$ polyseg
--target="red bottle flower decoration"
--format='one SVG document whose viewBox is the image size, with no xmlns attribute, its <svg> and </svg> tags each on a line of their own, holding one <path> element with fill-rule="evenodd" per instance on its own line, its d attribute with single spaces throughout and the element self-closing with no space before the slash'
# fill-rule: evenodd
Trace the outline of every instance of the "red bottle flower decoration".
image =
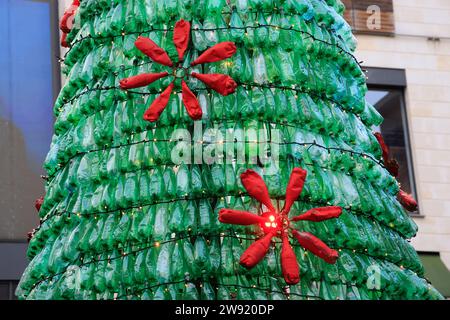
<svg viewBox="0 0 450 320">
<path fill-rule="evenodd" d="M 398 162 L 394 159 L 390 157 L 390 153 L 389 148 L 385 142 L 383 137 L 382 137 L 381 133 L 377 132 L 374 134 L 382 150 L 382 155 L 384 163 L 386 167 L 386 168 L 392 176 L 397 177 L 399 172 L 399 166 Z"/>
<path fill-rule="evenodd" d="M 413 196 L 407 193 L 402 190 L 401 189 L 397 195 L 397 198 L 400 203 L 406 210 L 410 212 L 414 212 L 417 211 L 418 207 L 418 205 L 416 201 L 413 197 Z"/>
<path fill-rule="evenodd" d="M 71 5 L 64 13 L 62 19 L 61 17 L 60 26 L 60 30 L 62 31 L 61 42 L 61 46 L 65 47 L 69 47 L 69 46 L 66 40 L 67 39 L 67 35 L 69 34 L 73 27 L 73 19 L 80 5 L 80 1 L 78 0 L 73 0 L 72 4 Z"/>
<path fill-rule="evenodd" d="M 377 132 L 374 134 L 379 143 L 382 150 L 382 155 L 384 163 L 387 169 L 392 176 L 398 177 L 399 171 L 399 165 L 397 161 L 393 158 L 391 158 L 389 148 L 385 142 L 383 137 L 382 137 L 381 133 Z M 397 198 L 400 203 L 407 211 L 412 212 L 417 211 L 418 207 L 417 201 L 411 196 L 413 195 L 408 194 L 401 189 L 397 195 Z"/>
<path fill-rule="evenodd" d="M 125 90 L 142 87 L 146 86 L 161 78 L 171 75 L 178 79 L 177 74 L 181 74 L 182 100 L 190 117 L 194 120 L 198 120 L 202 118 L 202 111 L 199 103 L 194 93 L 190 90 L 185 81 L 185 78 L 190 76 L 195 77 L 220 94 L 225 96 L 235 92 L 237 84 L 230 76 L 222 74 L 200 74 L 193 72 L 190 73 L 189 68 L 183 68 L 182 63 L 184 59 L 184 55 L 188 47 L 190 39 L 190 31 L 191 27 L 189 22 L 180 19 L 175 25 L 174 30 L 173 41 L 178 53 L 178 63 L 173 63 L 166 51 L 160 47 L 149 38 L 139 37 L 135 43 L 136 47 L 156 63 L 172 68 L 172 73 L 165 72 L 156 74 L 151 73 L 139 75 L 124 79 L 120 81 L 120 87 Z M 236 45 L 232 42 L 222 42 L 208 49 L 195 60 L 191 64 L 191 66 L 224 60 L 233 56 L 236 52 Z M 150 106 L 144 115 L 144 120 L 152 122 L 156 122 L 167 105 L 174 88 L 174 80 Z"/>
<path fill-rule="evenodd" d="M 279 213 L 272 204 L 267 187 L 260 175 L 250 169 L 240 175 L 242 183 L 249 195 L 264 205 L 268 210 L 259 215 L 248 212 L 229 209 L 221 209 L 219 213 L 219 221 L 223 223 L 241 225 L 259 225 L 265 235 L 247 248 L 240 258 L 240 264 L 247 268 L 253 268 L 262 260 L 267 253 L 274 237 L 278 237 L 282 239 L 281 262 L 283 276 L 287 284 L 297 284 L 300 280 L 300 272 L 297 259 L 289 241 L 289 233 L 298 241 L 300 245 L 328 263 L 334 264 L 338 257 L 338 252 L 330 248 L 318 238 L 307 232 L 299 232 L 291 227 L 291 222 L 303 220 L 318 222 L 339 217 L 342 212 L 342 208 L 334 206 L 315 208 L 295 217 L 289 219 L 288 215 L 292 206 L 301 193 L 306 179 L 307 172 L 301 168 L 293 168 L 286 191 L 285 203 L 283 208 Z"/>
<path fill-rule="evenodd" d="M 38 212 L 39 212 L 42 205 L 44 201 L 44 197 L 42 195 L 41 197 L 35 200 L 35 207 Z"/>
</svg>

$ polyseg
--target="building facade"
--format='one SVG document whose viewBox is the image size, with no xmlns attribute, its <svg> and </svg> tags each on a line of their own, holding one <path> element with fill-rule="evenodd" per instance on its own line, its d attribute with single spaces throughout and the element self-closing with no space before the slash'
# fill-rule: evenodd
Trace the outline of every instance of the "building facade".
<svg viewBox="0 0 450 320">
<path fill-rule="evenodd" d="M 415 183 L 415 192 L 419 205 L 419 214 L 414 218 L 419 227 L 419 234 L 411 241 L 418 252 L 439 254 L 440 258 L 447 268 L 450 269 L 450 18 L 450 0 L 392 0 L 393 12 L 392 18 L 381 15 L 381 31 L 383 31 L 383 23 L 388 23 L 389 34 L 380 33 L 364 30 L 356 34 L 358 41 L 358 48 L 355 55 L 363 61 L 365 66 L 404 71 L 406 83 L 403 89 L 406 126 L 411 157 L 409 164 L 411 166 Z M 367 15 L 377 18 L 377 12 L 367 6 Z M 382 7 L 388 1 L 364 1 Z M 368 19 L 366 28 L 369 29 L 374 20 Z M 446 277 L 447 285 L 445 291 L 450 285 L 450 278 Z M 393 24 L 394 30 L 389 26 Z"/>
</svg>

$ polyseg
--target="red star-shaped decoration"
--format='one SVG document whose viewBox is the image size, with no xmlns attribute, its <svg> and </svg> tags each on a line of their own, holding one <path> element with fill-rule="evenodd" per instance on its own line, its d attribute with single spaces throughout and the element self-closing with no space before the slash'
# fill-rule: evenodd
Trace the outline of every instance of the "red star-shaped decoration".
<svg viewBox="0 0 450 320">
<path fill-rule="evenodd" d="M 144 115 L 144 120 L 152 122 L 157 121 L 159 117 L 169 102 L 170 96 L 174 88 L 174 82 L 177 78 L 181 78 L 182 98 L 183 102 L 190 117 L 194 120 L 198 120 L 202 118 L 202 111 L 198 101 L 194 93 L 190 90 L 185 81 L 185 77 L 195 77 L 220 94 L 225 96 L 235 92 L 237 84 L 230 76 L 222 74 L 201 74 L 189 71 L 190 68 L 183 68 L 182 62 L 190 40 L 190 31 L 191 27 L 189 22 L 180 19 L 175 25 L 174 30 L 173 41 L 178 53 L 178 63 L 174 64 L 168 55 L 166 51 L 153 42 L 151 39 L 139 36 L 135 43 L 136 47 L 156 63 L 172 68 L 172 73 L 165 72 L 159 73 L 150 73 L 142 74 L 121 80 L 120 85 L 122 89 L 130 89 L 146 86 L 161 78 L 171 75 L 175 78 L 171 83 L 151 105 Z M 221 61 L 231 57 L 236 53 L 236 45 L 232 42 L 222 42 L 208 49 L 195 60 L 191 64 L 191 66 L 207 63 Z"/>
<path fill-rule="evenodd" d="M 291 174 L 289 182 L 286 190 L 285 203 L 281 212 L 277 211 L 271 202 L 266 184 L 258 173 L 252 170 L 248 170 L 241 175 L 242 184 L 251 197 L 263 204 L 268 210 L 259 215 L 248 212 L 229 209 L 221 209 L 219 213 L 219 221 L 223 223 L 241 225 L 259 225 L 265 235 L 247 248 L 240 258 L 240 264 L 247 268 L 252 268 L 258 264 L 268 252 L 273 238 L 278 237 L 282 239 L 281 263 L 283 276 L 287 284 L 297 284 L 300 280 L 300 272 L 296 257 L 289 241 L 289 234 L 296 238 L 300 245 L 328 263 L 334 264 L 338 257 L 338 252 L 330 248 L 323 242 L 312 234 L 307 232 L 299 232 L 291 227 L 291 222 L 303 220 L 318 222 L 339 217 L 342 212 L 342 208 L 334 206 L 315 208 L 295 217 L 289 219 L 288 215 L 294 202 L 301 194 L 306 178 L 307 172 L 301 168 L 294 168 Z"/>
<path fill-rule="evenodd" d="M 382 153 L 383 161 L 387 170 L 392 176 L 397 178 L 399 173 L 399 165 L 396 159 L 391 157 L 389 148 L 386 143 L 381 133 L 377 132 L 374 134 L 380 146 Z M 413 197 L 413 196 L 400 189 L 397 195 L 397 198 L 400 203 L 407 211 L 414 212 L 418 210 L 418 206 L 417 201 Z"/>
</svg>

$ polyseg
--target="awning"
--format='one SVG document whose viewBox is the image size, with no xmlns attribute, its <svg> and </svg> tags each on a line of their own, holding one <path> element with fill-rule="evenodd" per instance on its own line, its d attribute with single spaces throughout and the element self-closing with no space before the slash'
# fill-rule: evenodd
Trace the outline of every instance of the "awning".
<svg viewBox="0 0 450 320">
<path fill-rule="evenodd" d="M 440 293 L 446 297 L 450 299 L 450 272 L 440 258 L 439 254 L 435 253 L 418 253 L 425 269 L 425 276 Z"/>
</svg>

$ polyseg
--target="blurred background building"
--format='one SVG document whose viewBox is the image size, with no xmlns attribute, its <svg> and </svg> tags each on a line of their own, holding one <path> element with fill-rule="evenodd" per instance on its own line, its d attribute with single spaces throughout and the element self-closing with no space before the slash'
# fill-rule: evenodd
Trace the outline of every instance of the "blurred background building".
<svg viewBox="0 0 450 320">
<path fill-rule="evenodd" d="M 356 57 L 361 60 L 368 73 L 368 100 L 375 105 L 385 118 L 384 124 L 375 130 L 382 132 L 401 166 L 399 179 L 403 189 L 415 195 L 419 203 L 419 211 L 412 215 L 419 226 L 419 234 L 411 241 L 420 255 L 426 270 L 426 276 L 446 297 L 450 297 L 450 40 L 450 0 L 343 0 L 347 8 L 346 18 L 353 28 L 359 43 Z M 60 65 L 58 59 L 60 54 L 58 23 L 59 17 L 72 0 L 0 0 L 0 107 L 0 178 L 0 299 L 13 299 L 15 287 L 26 265 L 27 233 L 38 224 L 37 214 L 33 207 L 35 199 L 43 195 L 42 164 L 48 151 L 53 130 L 52 106 L 61 85 Z"/>
</svg>

